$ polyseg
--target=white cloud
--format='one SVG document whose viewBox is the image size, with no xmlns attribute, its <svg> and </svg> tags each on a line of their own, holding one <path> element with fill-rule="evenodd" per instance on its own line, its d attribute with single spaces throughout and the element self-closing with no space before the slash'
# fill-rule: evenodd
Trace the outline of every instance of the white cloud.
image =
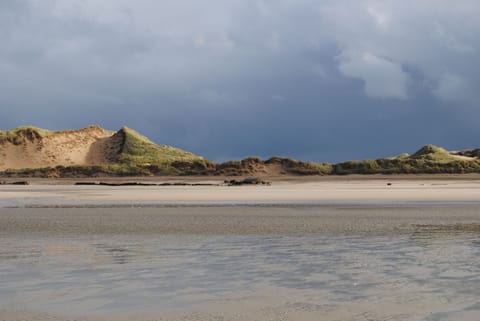
<svg viewBox="0 0 480 321">
<path fill-rule="evenodd" d="M 366 95 L 380 97 L 406 97 L 405 85 L 407 76 L 404 70 L 415 70 L 417 77 L 423 77 L 419 80 L 438 85 L 429 89 L 431 94 L 443 101 L 452 101 L 447 93 L 455 87 L 459 90 L 468 84 L 462 82 L 476 83 L 480 82 L 480 74 L 475 66 L 480 64 L 478 53 L 480 42 L 477 36 L 480 32 L 480 2 L 471 0 L 463 0 L 452 2 L 444 0 L 406 0 L 402 1 L 388 0 L 383 1 L 363 0 L 342 0 L 329 2 L 320 9 L 322 20 L 322 37 L 330 40 L 337 44 L 341 51 L 339 63 L 340 70 L 347 76 L 364 79 Z M 478 106 L 478 96 L 471 90 L 463 90 L 464 94 L 457 97 L 456 101 Z M 376 63 L 357 54 L 352 56 L 351 52 L 356 53 L 368 52 L 372 57 L 381 57 Z M 462 75 L 462 80 L 455 80 L 445 74 Z M 385 80 L 387 85 L 380 84 L 380 80 Z"/>
<path fill-rule="evenodd" d="M 465 43 L 451 32 L 444 27 L 437 23 L 433 23 L 434 36 L 436 36 L 439 42 L 443 44 L 447 48 L 451 50 L 456 51 L 460 53 L 474 53 L 475 49 L 471 46 Z"/>
<path fill-rule="evenodd" d="M 368 96 L 376 98 L 388 98 L 407 99 L 407 84 L 409 77 L 402 69 L 400 65 L 396 63 L 374 55 L 370 53 L 349 53 L 343 54 L 340 58 L 340 63 L 339 67 L 341 72 L 347 76 L 363 80 L 365 84 L 365 91 Z"/>
<path fill-rule="evenodd" d="M 379 29 L 383 31 L 387 31 L 391 18 L 389 13 L 386 11 L 376 6 L 368 6 L 367 9 L 368 14 L 373 18 L 375 22 Z"/>
</svg>

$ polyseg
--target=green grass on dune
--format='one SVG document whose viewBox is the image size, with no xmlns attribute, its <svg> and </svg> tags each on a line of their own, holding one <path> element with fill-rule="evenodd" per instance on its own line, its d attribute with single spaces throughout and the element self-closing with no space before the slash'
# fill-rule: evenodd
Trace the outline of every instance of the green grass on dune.
<svg viewBox="0 0 480 321">
<path fill-rule="evenodd" d="M 39 140 L 48 136 L 56 134 L 77 132 L 85 130 L 96 129 L 103 129 L 97 125 L 92 125 L 79 130 L 50 130 L 37 127 L 33 126 L 21 126 L 8 130 L 0 130 L 0 144 L 9 143 L 16 145 L 20 145 L 25 143 L 28 141 L 32 141 Z"/>
<path fill-rule="evenodd" d="M 469 149 L 454 153 L 457 155 L 462 156 L 464 156 L 478 158 L 480 158 L 480 148 L 475 148 L 477 149 Z"/>
<path fill-rule="evenodd" d="M 289 158 L 273 157 L 264 162 L 267 164 L 279 164 L 285 172 L 289 174 L 304 175 L 327 175 L 332 174 L 333 166 L 329 163 L 323 163 L 307 161 L 302 161 L 296 160 Z"/>
<path fill-rule="evenodd" d="M 32 126 L 21 126 L 13 129 L 7 130 L 0 130 L 0 144 L 7 143 L 7 142 L 11 143 L 15 145 L 19 145 L 23 143 L 28 140 L 32 141 L 33 140 L 42 138 L 52 134 L 55 131 L 52 131 Z"/>
<path fill-rule="evenodd" d="M 373 160 L 349 161 L 336 164 L 333 167 L 333 173 L 338 175 L 359 174 L 414 174 L 457 173 L 476 173 L 480 172 L 480 160 L 476 159 L 462 159 L 442 148 L 432 145 L 426 145 L 410 156 L 407 154 L 403 154 L 397 157 L 388 158 L 384 158 Z"/>
<path fill-rule="evenodd" d="M 189 163 L 206 161 L 204 158 L 178 148 L 165 145 L 157 145 L 144 136 L 134 130 L 127 127 L 123 127 L 120 132 L 124 135 L 123 147 L 119 159 L 120 163 L 130 165 L 166 165 L 175 162 L 185 162 Z"/>
<path fill-rule="evenodd" d="M 326 163 L 308 162 L 296 160 L 290 158 L 274 157 L 264 161 L 257 157 L 250 157 L 239 161 L 229 161 L 222 163 L 216 165 L 213 174 L 217 175 L 232 176 L 236 176 L 262 174 L 267 174 L 271 167 L 276 167 L 281 175 L 328 175 L 332 173 L 332 164 Z"/>
<path fill-rule="evenodd" d="M 443 148 L 428 144 L 424 146 L 411 156 L 410 155 L 410 159 L 422 160 L 440 163 L 447 163 L 458 160 L 453 155 Z"/>
</svg>

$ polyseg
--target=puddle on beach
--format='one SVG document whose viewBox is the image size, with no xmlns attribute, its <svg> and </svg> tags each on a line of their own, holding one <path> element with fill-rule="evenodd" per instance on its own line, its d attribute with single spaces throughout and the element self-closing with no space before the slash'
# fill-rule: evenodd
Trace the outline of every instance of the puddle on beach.
<svg viewBox="0 0 480 321">
<path fill-rule="evenodd" d="M 200 311 L 236 300 L 253 301 L 262 305 L 262 300 L 292 309 L 312 310 L 359 302 L 380 302 L 384 301 L 421 306 L 433 302 L 430 320 L 446 320 L 461 313 L 480 316 L 480 234 L 476 231 L 418 226 L 415 232 L 407 235 L 365 236 L 314 234 L 306 236 L 282 236 L 254 235 L 242 236 L 200 235 L 167 235 L 141 234 L 118 235 L 36 236 L 14 235 L 0 236 L 0 310 L 22 310 L 59 313 L 65 315 L 101 314 L 152 311 Z"/>
</svg>

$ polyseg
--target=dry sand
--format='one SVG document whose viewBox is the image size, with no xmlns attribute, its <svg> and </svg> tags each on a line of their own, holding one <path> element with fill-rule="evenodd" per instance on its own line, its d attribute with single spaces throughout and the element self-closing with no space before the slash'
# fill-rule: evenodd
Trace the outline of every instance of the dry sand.
<svg viewBox="0 0 480 321">
<path fill-rule="evenodd" d="M 330 203 L 347 202 L 351 203 L 374 202 L 450 202 L 461 201 L 480 202 L 480 180 L 476 179 L 462 179 L 460 175 L 450 179 L 444 178 L 435 179 L 423 177 L 417 179 L 386 177 L 373 179 L 368 177 L 363 179 L 353 178 L 320 178 L 314 179 L 308 178 L 289 181 L 283 180 L 274 181 L 272 186 L 156 186 L 152 187 L 138 186 L 85 186 L 59 185 L 57 180 L 55 185 L 47 185 L 48 181 L 42 181 L 38 184 L 33 183 L 29 186 L 16 186 L 6 185 L 0 186 L 0 206 L 69 205 L 101 204 L 118 205 L 126 204 L 195 203 L 279 203 L 305 202 Z M 204 178 L 198 182 L 207 183 L 222 183 L 216 178 Z M 193 182 L 191 177 L 188 181 Z"/>
</svg>

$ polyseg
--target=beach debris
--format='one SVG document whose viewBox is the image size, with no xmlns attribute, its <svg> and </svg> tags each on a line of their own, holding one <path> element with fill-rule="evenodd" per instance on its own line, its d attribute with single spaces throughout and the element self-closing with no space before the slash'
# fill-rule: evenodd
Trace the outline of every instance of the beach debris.
<svg viewBox="0 0 480 321">
<path fill-rule="evenodd" d="M 3 185 L 28 185 L 31 184 L 27 181 L 16 181 L 12 182 L 2 181 L 0 184 Z"/>
<path fill-rule="evenodd" d="M 79 185 L 79 186 L 83 185 L 90 186 L 114 186 L 112 187 L 119 186 L 220 186 L 220 184 L 210 183 L 198 183 L 176 182 L 169 182 L 157 183 L 135 182 L 99 182 L 83 181 L 75 182 L 74 185 Z"/>
<path fill-rule="evenodd" d="M 250 185 L 271 185 L 271 182 L 265 181 L 259 178 L 255 177 L 247 177 L 241 180 L 232 179 L 230 180 L 226 180 L 223 182 L 229 186 L 233 186 Z"/>
<path fill-rule="evenodd" d="M 237 179 L 224 180 L 224 184 L 212 183 L 206 183 L 174 182 L 163 182 L 159 183 L 141 182 L 115 182 L 93 181 L 79 181 L 74 183 L 74 185 L 83 186 L 142 186 L 226 186 L 224 185 L 230 186 L 253 185 L 271 185 L 271 182 L 265 181 L 259 178 L 255 177 L 247 177 L 242 179 L 236 180 Z"/>
</svg>

